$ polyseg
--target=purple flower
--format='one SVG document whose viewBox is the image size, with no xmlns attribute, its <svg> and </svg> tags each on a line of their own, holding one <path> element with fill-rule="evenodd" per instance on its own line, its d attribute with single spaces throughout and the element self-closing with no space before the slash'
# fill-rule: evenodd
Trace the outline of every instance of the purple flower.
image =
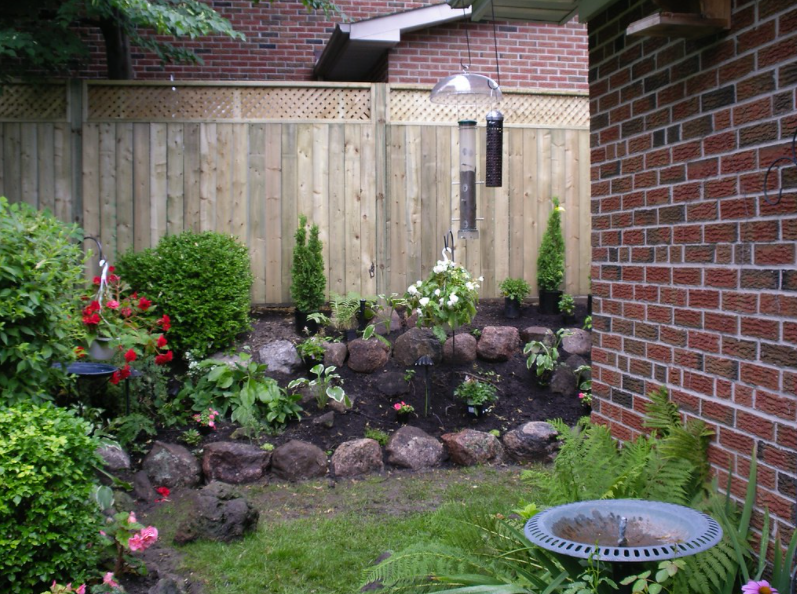
<svg viewBox="0 0 797 594">
<path fill-rule="evenodd" d="M 760 581 L 750 580 L 747 584 L 742 587 L 742 594 L 779 594 L 775 588 L 771 587 L 768 581 L 764 580 Z"/>
</svg>

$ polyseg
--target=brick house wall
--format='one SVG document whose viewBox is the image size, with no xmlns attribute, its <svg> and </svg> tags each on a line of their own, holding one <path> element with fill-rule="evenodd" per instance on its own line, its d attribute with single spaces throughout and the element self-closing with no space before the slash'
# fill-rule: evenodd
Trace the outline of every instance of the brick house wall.
<svg viewBox="0 0 797 594">
<path fill-rule="evenodd" d="M 327 18 L 322 12 L 310 14 L 301 3 L 281 0 L 254 4 L 249 0 L 211 0 L 212 8 L 231 21 L 235 29 L 247 35 L 245 43 L 222 37 L 208 37 L 182 44 L 196 50 L 204 61 L 203 65 L 162 65 L 152 53 L 134 51 L 134 68 L 137 80 L 168 80 L 171 74 L 175 79 L 307 81 L 313 80 L 313 67 L 337 23 L 342 22 L 340 15 Z M 501 60 L 501 82 L 505 87 L 586 92 L 587 88 L 587 50 L 586 27 L 572 22 L 562 26 L 502 21 L 496 23 L 498 47 Z M 460 71 L 460 60 L 467 62 L 466 26 L 470 37 L 473 70 L 495 77 L 495 62 L 492 23 L 458 23 L 408 33 L 389 55 L 386 80 L 378 82 L 432 84 L 444 76 Z M 440 2 L 422 2 L 337 0 L 337 5 L 348 18 L 355 20 L 387 15 Z M 103 40 L 99 30 L 84 31 L 91 48 L 91 60 L 86 67 L 74 73 L 78 78 L 106 78 Z"/>
<path fill-rule="evenodd" d="M 769 205 L 763 198 L 764 173 L 775 158 L 790 155 L 791 137 L 797 127 L 797 6 L 794 2 L 733 0 L 732 31 L 696 40 L 625 36 L 626 25 L 656 11 L 652 2 L 622 0 L 589 22 L 591 127 L 593 286 L 595 301 L 593 367 L 596 421 L 610 425 L 615 436 L 626 440 L 639 434 L 647 393 L 664 384 L 685 415 L 704 418 L 716 433 L 709 456 L 723 485 L 730 465 L 734 472 L 732 492 L 742 499 L 754 444 L 758 444 L 759 472 L 758 505 L 768 507 L 788 534 L 797 521 L 797 270 L 794 251 L 797 238 L 797 163 L 790 163 L 769 181 L 773 200 L 785 186 L 779 205 Z"/>
</svg>

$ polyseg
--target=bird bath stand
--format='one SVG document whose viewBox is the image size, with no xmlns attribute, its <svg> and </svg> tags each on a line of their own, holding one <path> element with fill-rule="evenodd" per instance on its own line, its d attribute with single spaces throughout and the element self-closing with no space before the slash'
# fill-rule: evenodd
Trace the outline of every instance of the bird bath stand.
<svg viewBox="0 0 797 594">
<path fill-rule="evenodd" d="M 693 555 L 715 546 L 722 537 L 722 530 L 717 522 L 707 515 L 683 506 L 660 502 L 640 500 L 597 500 L 578 502 L 554 507 L 537 514 L 526 523 L 524 534 L 533 544 L 558 554 L 581 559 L 593 558 L 602 562 L 614 562 L 614 578 L 618 583 L 623 577 L 639 573 L 632 563 L 655 562 Z M 620 586 L 619 592 L 632 592 L 630 586 Z"/>
</svg>

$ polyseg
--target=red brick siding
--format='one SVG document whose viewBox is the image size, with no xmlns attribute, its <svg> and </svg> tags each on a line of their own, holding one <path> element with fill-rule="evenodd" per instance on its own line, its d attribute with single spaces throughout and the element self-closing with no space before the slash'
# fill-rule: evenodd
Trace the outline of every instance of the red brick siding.
<svg viewBox="0 0 797 594">
<path fill-rule="evenodd" d="M 795 243 L 797 224 L 796 166 L 792 165 L 770 178 L 769 191 L 785 188 L 780 205 L 767 204 L 763 197 L 764 174 L 774 159 L 790 155 L 789 143 L 796 126 L 797 68 L 797 4 L 735 0 L 731 32 L 691 41 L 668 38 L 632 38 L 623 34 L 628 24 L 655 11 L 653 2 L 621 0 L 589 23 L 592 161 L 593 277 L 596 344 L 594 356 L 595 420 L 610 426 L 619 439 L 637 434 L 645 395 L 663 381 L 684 413 L 703 417 L 716 431 L 711 457 L 720 475 L 731 460 L 735 473 L 734 492 L 741 495 L 753 445 L 758 444 L 760 471 L 758 502 L 768 505 L 782 527 L 794 527 L 797 517 L 794 493 L 797 482 L 797 254 Z"/>
<path fill-rule="evenodd" d="M 336 24 L 341 22 L 341 16 L 328 18 L 322 13 L 310 13 L 298 2 L 282 1 L 253 3 L 249 0 L 211 0 L 214 9 L 232 22 L 234 28 L 246 35 L 246 42 L 233 41 L 225 37 L 209 37 L 182 44 L 198 50 L 204 65 L 161 65 L 155 56 L 146 52 L 134 51 L 134 70 L 136 79 L 178 79 L 311 81 L 314 65 Z M 552 90 L 587 91 L 587 43 L 585 26 L 574 23 L 562 26 L 502 21 L 496 23 L 496 36 L 501 63 L 502 86 Z M 455 23 L 407 34 L 389 54 L 386 82 L 432 84 L 442 77 L 461 70 L 460 61 L 467 62 L 466 26 L 470 39 L 473 70 L 495 77 L 495 60 L 492 23 Z M 369 1 L 340 0 L 336 3 L 347 17 L 356 20 L 385 15 L 440 2 Z M 74 74 L 83 78 L 106 78 L 104 44 L 98 30 L 87 30 L 86 34 L 92 49 L 92 58 L 88 66 Z"/>
</svg>

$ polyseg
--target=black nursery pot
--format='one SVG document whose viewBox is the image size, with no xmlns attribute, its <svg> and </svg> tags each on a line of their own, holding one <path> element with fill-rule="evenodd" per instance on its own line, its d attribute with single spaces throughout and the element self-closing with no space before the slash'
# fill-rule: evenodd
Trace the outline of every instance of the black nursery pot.
<svg viewBox="0 0 797 594">
<path fill-rule="evenodd" d="M 576 322 L 576 318 L 575 314 L 572 314 L 568 315 L 563 313 L 562 318 L 562 324 L 566 326 L 574 324 Z"/>
<path fill-rule="evenodd" d="M 592 294 L 587 295 L 587 315 L 592 315 Z"/>
<path fill-rule="evenodd" d="M 295 311 L 295 328 L 297 333 L 302 336 L 305 334 L 304 329 L 306 326 L 309 335 L 315 335 L 318 331 L 318 325 L 316 321 L 307 318 L 309 314 L 314 312 L 302 312 L 297 309 Z"/>
<path fill-rule="evenodd" d="M 520 317 L 521 309 L 521 304 L 520 300 L 513 298 L 505 297 L 504 304 L 504 314 L 506 318 L 512 319 Z"/>
<path fill-rule="evenodd" d="M 555 315 L 560 313 L 559 307 L 559 303 L 562 293 L 561 291 L 540 290 L 539 307 L 539 313 L 545 315 Z"/>
<path fill-rule="evenodd" d="M 485 415 L 485 405 L 468 404 L 466 409 L 468 417 L 473 418 L 479 418 Z"/>
<path fill-rule="evenodd" d="M 405 424 L 409 422 L 411 416 L 411 412 L 396 412 L 396 416 L 397 422 L 402 423 L 400 424 Z"/>
</svg>

